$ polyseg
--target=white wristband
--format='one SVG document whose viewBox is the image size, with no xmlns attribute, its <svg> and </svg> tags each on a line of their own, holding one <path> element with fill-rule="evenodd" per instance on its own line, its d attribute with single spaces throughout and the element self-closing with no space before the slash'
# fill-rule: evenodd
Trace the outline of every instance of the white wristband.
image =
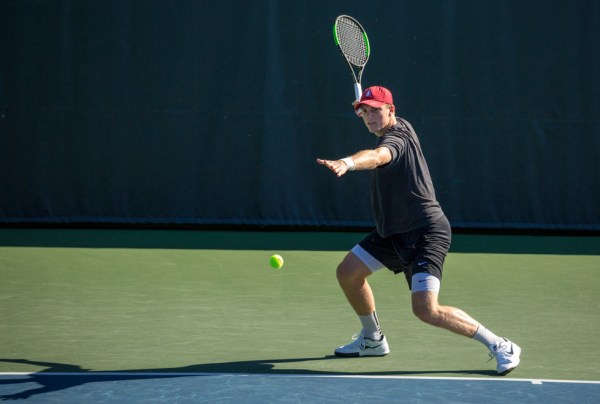
<svg viewBox="0 0 600 404">
<path fill-rule="evenodd" d="M 346 164 L 348 172 L 349 171 L 354 171 L 355 169 L 355 164 L 354 160 L 350 157 L 347 157 L 340 160 L 342 161 Z"/>
</svg>

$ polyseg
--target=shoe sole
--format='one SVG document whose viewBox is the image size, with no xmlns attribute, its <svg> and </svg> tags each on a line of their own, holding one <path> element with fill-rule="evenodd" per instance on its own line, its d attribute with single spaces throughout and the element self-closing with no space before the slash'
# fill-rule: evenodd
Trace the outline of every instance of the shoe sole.
<svg viewBox="0 0 600 404">
<path fill-rule="evenodd" d="M 390 351 L 388 346 L 384 343 L 375 347 L 366 348 L 358 351 L 350 352 L 345 352 L 341 349 L 342 347 L 339 348 L 334 351 L 334 355 L 341 357 L 379 357 L 387 355 Z"/>
<path fill-rule="evenodd" d="M 361 355 L 359 352 L 347 353 L 340 352 L 334 351 L 334 355 L 338 357 L 380 357 L 385 356 L 389 353 L 375 354 L 365 354 Z"/>
<path fill-rule="evenodd" d="M 499 373 L 499 376 L 505 376 L 507 375 L 515 369 L 516 369 L 517 366 L 514 367 L 509 369 L 508 369 L 501 373 Z"/>
</svg>

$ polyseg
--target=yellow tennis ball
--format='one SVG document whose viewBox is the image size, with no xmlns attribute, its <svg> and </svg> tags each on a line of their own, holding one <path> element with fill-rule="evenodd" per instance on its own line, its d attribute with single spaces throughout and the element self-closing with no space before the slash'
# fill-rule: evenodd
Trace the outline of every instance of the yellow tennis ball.
<svg viewBox="0 0 600 404">
<path fill-rule="evenodd" d="M 271 256 L 269 260 L 269 263 L 272 268 L 277 269 L 281 268 L 283 266 L 284 262 L 283 258 L 279 255 L 277 254 L 275 254 Z"/>
</svg>

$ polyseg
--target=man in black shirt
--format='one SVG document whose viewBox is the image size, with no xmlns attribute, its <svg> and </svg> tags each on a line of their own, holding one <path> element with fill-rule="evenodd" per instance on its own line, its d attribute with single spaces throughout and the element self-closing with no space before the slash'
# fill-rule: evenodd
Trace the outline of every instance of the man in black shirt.
<svg viewBox="0 0 600 404">
<path fill-rule="evenodd" d="M 514 343 L 491 332 L 460 309 L 439 305 L 438 300 L 443 264 L 451 243 L 451 227 L 437 200 L 429 171 L 417 135 L 412 127 L 406 120 L 396 117 L 392 94 L 386 88 L 376 86 L 365 89 L 359 102 L 354 103 L 355 110 L 361 115 L 368 130 L 378 138 L 375 149 L 361 150 L 349 157 L 337 160 L 316 159 L 318 163 L 327 167 L 339 177 L 353 170 L 371 170 L 371 200 L 376 229 L 353 248 L 336 268 L 338 281 L 348 300 L 361 321 L 362 329 L 353 342 L 335 349 L 336 356 L 382 356 L 389 353 L 388 343 L 381 330 L 375 307 L 375 299 L 366 277 L 385 267 L 396 273 L 404 273 L 412 293 L 412 308 L 415 315 L 424 322 L 476 340 L 486 345 L 497 361 L 497 372 L 504 376 L 519 365 L 521 349 Z"/>
</svg>

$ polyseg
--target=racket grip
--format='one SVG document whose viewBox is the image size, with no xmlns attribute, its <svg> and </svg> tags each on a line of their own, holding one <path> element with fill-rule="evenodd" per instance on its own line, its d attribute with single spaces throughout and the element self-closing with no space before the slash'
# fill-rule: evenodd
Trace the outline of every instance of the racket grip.
<svg viewBox="0 0 600 404">
<path fill-rule="evenodd" d="M 362 88 L 360 83 L 354 83 L 355 98 L 358 102 L 360 100 L 362 93 Z"/>
</svg>

